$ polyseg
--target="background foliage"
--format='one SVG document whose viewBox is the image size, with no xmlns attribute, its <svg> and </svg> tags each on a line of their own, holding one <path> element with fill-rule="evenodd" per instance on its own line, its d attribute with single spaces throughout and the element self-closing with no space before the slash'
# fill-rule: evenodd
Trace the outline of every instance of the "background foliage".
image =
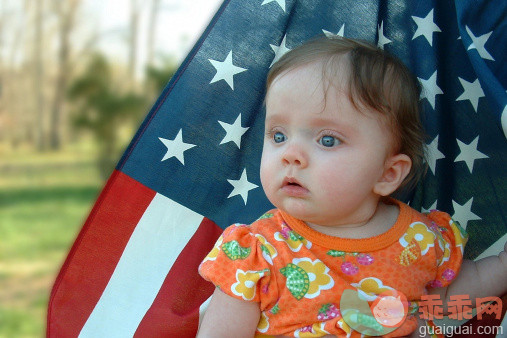
<svg viewBox="0 0 507 338">
<path fill-rule="evenodd" d="M 154 37 L 157 32 L 157 14 L 164 10 L 161 6 L 177 2 L 170 0 L 120 0 L 117 5 L 128 6 L 130 15 L 125 26 L 115 32 L 103 31 L 90 20 L 92 0 L 24 0 L 17 2 L 0 0 L 0 337 L 45 337 L 45 320 L 48 297 L 56 276 L 76 236 L 107 178 L 150 107 L 176 70 L 179 61 L 174 56 L 158 52 Z M 118 59 L 104 51 L 100 42 L 112 34 L 116 34 L 125 52 L 125 59 Z M 139 46 L 138 36 L 144 27 L 148 45 Z M 138 15 L 143 10 L 148 13 L 147 27 L 142 26 Z M 149 52 L 144 61 L 139 58 L 139 48 Z"/>
</svg>

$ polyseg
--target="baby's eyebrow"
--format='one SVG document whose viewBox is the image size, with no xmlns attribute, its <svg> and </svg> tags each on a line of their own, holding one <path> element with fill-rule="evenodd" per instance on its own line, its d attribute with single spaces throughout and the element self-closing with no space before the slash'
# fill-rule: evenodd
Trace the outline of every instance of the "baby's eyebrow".
<svg viewBox="0 0 507 338">
<path fill-rule="evenodd" d="M 354 126 L 338 118 L 334 117 L 327 117 L 319 116 L 314 118 L 311 122 L 313 126 L 319 127 L 323 127 L 328 126 L 340 129 L 346 129 L 348 130 L 353 128 Z"/>
<path fill-rule="evenodd" d="M 265 121 L 266 124 L 282 123 L 287 120 L 280 114 L 266 114 Z"/>
</svg>

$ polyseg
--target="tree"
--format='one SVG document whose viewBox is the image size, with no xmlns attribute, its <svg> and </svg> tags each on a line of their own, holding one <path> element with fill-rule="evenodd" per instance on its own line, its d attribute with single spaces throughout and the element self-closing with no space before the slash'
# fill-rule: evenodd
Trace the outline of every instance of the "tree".
<svg viewBox="0 0 507 338">
<path fill-rule="evenodd" d="M 155 48 L 154 48 L 159 14 L 160 10 L 160 0 L 152 0 L 151 5 L 148 24 L 147 52 L 147 60 L 146 62 L 148 66 L 153 66 L 154 62 L 154 52 Z"/>
<path fill-rule="evenodd" d="M 157 95 L 164 89 L 168 82 L 175 73 L 177 68 L 174 63 L 169 60 L 167 60 L 162 67 L 156 67 L 152 65 L 148 65 L 146 69 L 146 86 L 148 96 Z"/>
<path fill-rule="evenodd" d="M 77 110 L 74 116 L 74 124 L 77 128 L 90 130 L 93 134 L 98 147 L 97 162 L 101 175 L 105 179 L 109 176 L 119 155 L 119 127 L 130 121 L 136 121 L 140 111 L 144 111 L 147 102 L 143 97 L 131 92 L 122 94 L 115 90 L 110 67 L 106 59 L 101 55 L 95 55 L 85 70 L 84 74 L 78 78 L 70 85 L 68 95 L 71 100 L 77 103 Z"/>
<path fill-rule="evenodd" d="M 130 0 L 130 21 L 129 44 L 129 50 L 128 71 L 128 75 L 131 82 L 131 88 L 135 82 L 136 69 L 137 65 L 138 42 L 139 24 L 139 20 L 141 8 L 141 2 L 138 0 Z"/>
<path fill-rule="evenodd" d="M 62 114 L 65 101 L 65 92 L 67 89 L 68 82 L 71 75 L 69 62 L 70 48 L 71 50 L 70 38 L 74 25 L 76 13 L 81 1 L 82 0 L 71 0 L 63 1 L 57 0 L 53 2 L 53 9 L 56 14 L 58 22 L 58 34 L 59 46 L 57 60 L 57 71 L 55 85 L 55 90 L 50 114 L 49 147 L 54 150 L 61 148 L 62 128 Z"/>
<path fill-rule="evenodd" d="M 33 0 L 31 4 L 34 4 L 34 19 L 33 52 L 34 76 L 33 85 L 35 104 L 35 108 L 37 112 L 37 118 L 35 126 L 36 144 L 39 151 L 45 150 L 46 148 L 45 127 L 44 129 L 45 121 L 45 103 L 43 90 L 44 86 L 44 67 L 42 55 L 43 37 L 43 10 L 44 0 Z"/>
</svg>

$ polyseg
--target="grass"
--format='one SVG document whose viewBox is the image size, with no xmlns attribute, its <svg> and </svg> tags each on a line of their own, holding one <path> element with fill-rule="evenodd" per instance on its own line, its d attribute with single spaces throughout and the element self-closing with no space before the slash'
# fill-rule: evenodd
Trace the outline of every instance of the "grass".
<svg viewBox="0 0 507 338">
<path fill-rule="evenodd" d="M 38 154 L 24 150 L 1 154 L 0 171 L 0 337 L 44 337 L 47 302 L 52 285 L 66 255 L 103 185 L 94 164 L 93 151 L 88 147 L 73 147 L 57 153 L 46 153 Z"/>
</svg>

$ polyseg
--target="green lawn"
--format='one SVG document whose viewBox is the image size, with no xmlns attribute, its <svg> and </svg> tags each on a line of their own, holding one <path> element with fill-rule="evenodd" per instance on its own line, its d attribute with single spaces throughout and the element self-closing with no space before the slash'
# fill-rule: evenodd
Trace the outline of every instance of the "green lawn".
<svg viewBox="0 0 507 338">
<path fill-rule="evenodd" d="M 39 154 L 22 151 L 0 155 L 1 160 L 0 165 L 0 337 L 44 337 L 46 309 L 49 293 L 57 273 L 72 243 L 103 185 L 96 170 L 90 149 L 70 149 L 64 152 Z"/>
</svg>

